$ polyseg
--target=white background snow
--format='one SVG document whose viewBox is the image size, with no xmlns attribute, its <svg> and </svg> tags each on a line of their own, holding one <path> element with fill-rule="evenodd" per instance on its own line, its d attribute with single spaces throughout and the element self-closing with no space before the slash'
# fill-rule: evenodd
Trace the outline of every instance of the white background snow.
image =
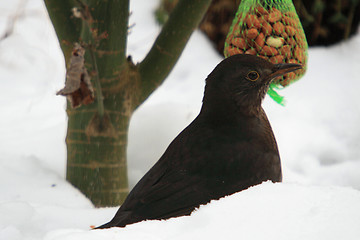
<svg viewBox="0 0 360 240">
<path fill-rule="evenodd" d="M 330 47 L 310 48 L 307 76 L 279 93 L 286 97 L 286 107 L 279 106 L 268 97 L 263 102 L 278 142 L 284 173 L 284 182 L 279 184 L 265 183 L 202 207 L 189 217 L 182 217 L 165 221 L 149 221 L 131 225 L 123 229 L 95 230 L 89 232 L 90 225 L 100 225 L 111 219 L 118 208 L 96 209 L 84 196 L 64 180 L 66 159 L 65 136 L 66 126 L 65 99 L 54 94 L 63 86 L 65 73 L 63 60 L 52 25 L 41 0 L 28 0 L 24 13 L 17 21 L 12 35 L 0 42 L 0 240 L 24 240 L 43 239 L 47 240 L 138 239 L 278 239 L 326 240 L 335 239 L 360 239 L 360 96 L 360 34 L 346 41 Z M 200 108 L 205 78 L 221 59 L 201 32 L 195 32 L 175 68 L 166 81 L 133 115 L 130 129 L 128 153 L 129 176 L 131 187 L 156 162 L 172 139 L 196 116 Z M 142 60 L 160 29 L 155 23 L 152 13 L 159 1 L 132 0 L 130 24 L 136 23 L 129 37 L 128 52 L 136 62 Z M 18 1 L 2 1 L 0 3 L 0 37 L 4 33 L 9 16 L 16 12 Z"/>
</svg>

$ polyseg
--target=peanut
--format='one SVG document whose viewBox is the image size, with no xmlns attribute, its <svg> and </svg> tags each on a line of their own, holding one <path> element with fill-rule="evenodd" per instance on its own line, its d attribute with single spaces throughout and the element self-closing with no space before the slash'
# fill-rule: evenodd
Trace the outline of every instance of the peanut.
<svg viewBox="0 0 360 240">
<path fill-rule="evenodd" d="M 248 28 L 254 28 L 259 29 L 261 28 L 261 24 L 256 15 L 251 14 L 247 16 L 245 20 L 246 24 L 247 24 Z"/>
<path fill-rule="evenodd" d="M 285 25 L 293 26 L 294 27 L 298 25 L 297 21 L 295 19 L 285 16 L 284 15 L 282 20 Z"/>
<path fill-rule="evenodd" d="M 271 62 L 274 64 L 282 63 L 284 58 L 282 55 L 278 55 L 270 57 L 269 61 L 270 59 L 270 63 Z"/>
<path fill-rule="evenodd" d="M 299 64 L 299 62 L 295 59 L 290 59 L 286 62 L 288 63 L 292 63 Z"/>
<path fill-rule="evenodd" d="M 264 46 L 265 42 L 265 37 L 263 33 L 262 32 L 260 33 L 259 34 L 255 40 L 256 45 L 255 46 L 258 51 Z"/>
<path fill-rule="evenodd" d="M 273 27 L 275 34 L 280 35 L 285 31 L 285 27 L 281 22 L 278 22 L 274 23 Z"/>
<path fill-rule="evenodd" d="M 294 54 L 295 58 L 299 60 L 300 63 L 303 63 L 305 60 L 305 56 L 304 52 L 300 47 L 296 46 L 295 46 L 294 50 Z"/>
<path fill-rule="evenodd" d="M 286 26 L 285 28 L 285 32 L 289 35 L 287 36 L 294 36 L 296 33 L 296 31 L 294 27 L 290 26 Z"/>
<path fill-rule="evenodd" d="M 250 39 L 255 39 L 258 35 L 258 30 L 254 28 L 252 28 L 248 30 L 246 34 L 247 38 Z"/>
<path fill-rule="evenodd" d="M 286 39 L 286 42 L 291 46 L 295 46 L 297 44 L 294 38 L 290 37 Z"/>
<path fill-rule="evenodd" d="M 260 21 L 262 25 L 262 29 L 261 29 L 265 36 L 269 36 L 272 33 L 273 29 L 270 23 L 269 23 L 264 19 L 260 19 Z"/>
<path fill-rule="evenodd" d="M 244 52 L 242 50 L 235 47 L 228 46 L 230 47 L 227 48 L 227 52 L 229 56 L 240 54 L 243 54 Z"/>
<path fill-rule="evenodd" d="M 278 54 L 278 52 L 275 48 L 268 46 L 265 45 L 262 49 L 261 52 L 262 55 L 269 56 L 273 56 Z"/>
<path fill-rule="evenodd" d="M 278 21 L 282 18 L 282 15 L 280 11 L 274 8 L 273 8 L 271 12 L 269 14 L 268 20 L 270 23 L 274 23 Z"/>
<path fill-rule="evenodd" d="M 279 83 L 284 87 L 285 87 L 290 84 L 290 81 L 296 78 L 296 74 L 294 72 L 290 72 L 290 73 L 285 74 L 283 80 Z"/>
<path fill-rule="evenodd" d="M 257 53 L 256 49 L 252 48 L 248 49 L 245 53 L 246 54 L 256 55 Z"/>
<path fill-rule="evenodd" d="M 278 48 L 282 46 L 284 43 L 284 39 L 281 37 L 273 37 L 271 36 L 267 38 L 266 43 L 268 45 L 272 47 Z"/>
<path fill-rule="evenodd" d="M 255 10 L 256 13 L 260 16 L 268 14 L 268 11 L 262 7 L 257 7 Z"/>
<path fill-rule="evenodd" d="M 245 38 L 234 38 L 231 40 L 231 44 L 239 48 L 240 49 L 246 49 L 247 45 L 244 39 Z"/>
<path fill-rule="evenodd" d="M 280 55 L 285 56 L 283 57 L 287 58 L 291 57 L 291 46 L 289 45 L 284 45 L 278 49 Z"/>
</svg>

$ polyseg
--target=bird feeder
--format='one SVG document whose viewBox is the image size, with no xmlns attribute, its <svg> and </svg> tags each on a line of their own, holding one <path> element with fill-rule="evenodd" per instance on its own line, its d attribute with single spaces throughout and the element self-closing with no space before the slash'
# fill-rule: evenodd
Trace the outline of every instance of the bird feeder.
<svg viewBox="0 0 360 240">
<path fill-rule="evenodd" d="M 280 78 L 275 79 L 271 85 L 269 94 L 275 100 L 281 104 L 282 98 L 274 90 L 274 88 L 286 87 L 291 83 L 299 79 L 306 72 L 307 56 L 307 52 L 308 46 L 304 31 L 293 4 L 291 0 L 242 0 L 240 4 L 225 42 L 224 56 L 227 57 L 238 54 L 249 54 L 261 57 L 275 64 L 280 63 L 295 63 L 303 65 L 303 69 L 289 73 Z"/>
</svg>

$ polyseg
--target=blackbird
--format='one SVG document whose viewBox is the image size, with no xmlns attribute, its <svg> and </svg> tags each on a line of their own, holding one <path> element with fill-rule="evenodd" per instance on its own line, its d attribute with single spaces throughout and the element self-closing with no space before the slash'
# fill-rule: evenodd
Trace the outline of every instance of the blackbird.
<svg viewBox="0 0 360 240">
<path fill-rule="evenodd" d="M 261 58 L 251 55 L 235 55 L 227 58 L 217 65 L 207 78 L 201 111 L 192 123 L 183 130 L 172 142 L 158 161 L 135 186 L 110 222 L 97 228 L 121 227 L 144 220 L 157 219 L 166 219 L 179 216 L 188 215 L 201 205 L 261 183 L 268 180 L 275 182 L 281 182 L 282 178 L 280 159 L 276 142 L 269 122 L 261 104 L 271 82 L 274 78 L 302 68 L 297 64 L 273 64 Z"/>
</svg>

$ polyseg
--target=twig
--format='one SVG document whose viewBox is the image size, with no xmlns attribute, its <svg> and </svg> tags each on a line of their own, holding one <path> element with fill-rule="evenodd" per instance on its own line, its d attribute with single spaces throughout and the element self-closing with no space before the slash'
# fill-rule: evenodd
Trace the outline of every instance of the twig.
<svg viewBox="0 0 360 240">
<path fill-rule="evenodd" d="M 97 105 L 98 109 L 99 119 L 102 120 L 104 116 L 104 107 L 102 90 L 100 81 L 99 77 L 99 73 L 98 69 L 95 55 L 92 46 L 91 46 L 87 48 L 89 52 L 91 57 L 92 63 L 95 73 L 95 83 L 96 93 Z"/>
</svg>

